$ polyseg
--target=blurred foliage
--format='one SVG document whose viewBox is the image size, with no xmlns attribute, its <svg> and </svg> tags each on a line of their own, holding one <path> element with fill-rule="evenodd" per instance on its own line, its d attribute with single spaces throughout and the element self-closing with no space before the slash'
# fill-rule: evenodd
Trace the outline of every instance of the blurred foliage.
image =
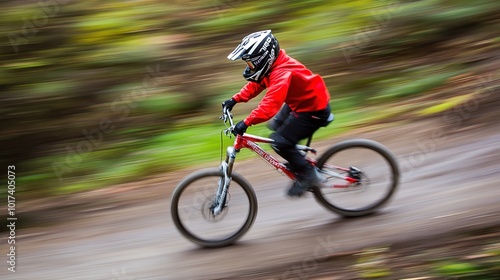
<svg viewBox="0 0 500 280">
<path fill-rule="evenodd" d="M 434 265 L 434 270 L 440 277 L 451 277 L 455 279 L 479 279 L 483 280 L 490 279 L 497 279 L 500 272 L 500 250 L 499 243 L 493 243 L 485 246 L 477 253 L 457 259 L 447 258 L 435 261 Z"/>
<path fill-rule="evenodd" d="M 500 272 L 500 243 L 498 243 L 498 235 L 486 234 L 491 240 L 478 241 L 479 234 L 475 231 L 473 235 L 465 238 L 457 234 L 446 237 L 453 241 L 432 246 L 428 244 L 418 247 L 418 243 L 404 246 L 405 253 L 401 253 L 402 248 L 394 249 L 387 246 L 366 248 L 352 256 L 350 270 L 355 271 L 360 279 L 453 279 L 482 280 L 497 279 Z M 400 278 L 393 278 L 395 274 Z M 336 263 L 332 259 L 331 264 Z"/>
<path fill-rule="evenodd" d="M 463 73 L 486 72 L 498 49 L 500 4 L 493 0 L 464 1 L 459 0 L 383 1 L 374 0 L 306 1 L 293 0 L 249 1 L 210 0 L 174 1 L 143 0 L 138 1 L 1 1 L 2 15 L 0 19 L 1 55 L 0 80 L 0 113 L 3 129 L 1 158 L 4 165 L 15 164 L 20 172 L 18 191 L 37 195 L 41 192 L 50 194 L 98 187 L 127 181 L 164 172 L 210 158 L 217 159 L 219 155 L 219 132 L 221 125 L 217 119 L 221 101 L 230 96 L 244 84 L 241 74 L 244 65 L 226 60 L 226 56 L 247 33 L 271 28 L 280 41 L 281 46 L 316 72 L 323 75 L 333 95 L 332 105 L 337 114 L 336 131 L 342 131 L 355 124 L 385 114 L 363 114 L 361 108 L 428 93 L 443 87 L 454 77 Z M 237 110 L 242 117 L 257 103 L 252 103 Z M 265 133 L 265 128 L 257 128 L 252 132 Z"/>
<path fill-rule="evenodd" d="M 365 279 L 387 277 L 391 275 L 391 271 L 387 266 L 388 261 L 387 252 L 391 249 L 387 247 L 383 247 L 379 248 L 365 248 L 362 252 L 358 253 L 359 257 L 355 266 L 353 267 L 359 272 L 360 278 Z"/>
</svg>

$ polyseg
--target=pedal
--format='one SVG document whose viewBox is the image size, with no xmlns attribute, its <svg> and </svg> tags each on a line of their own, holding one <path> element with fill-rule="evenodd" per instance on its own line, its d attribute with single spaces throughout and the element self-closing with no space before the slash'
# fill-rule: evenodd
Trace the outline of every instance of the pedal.
<svg viewBox="0 0 500 280">
<path fill-rule="evenodd" d="M 296 146 L 297 150 L 304 152 L 312 152 L 314 154 L 318 153 L 317 152 L 317 150 L 308 146 L 300 145 L 298 145 Z"/>
</svg>

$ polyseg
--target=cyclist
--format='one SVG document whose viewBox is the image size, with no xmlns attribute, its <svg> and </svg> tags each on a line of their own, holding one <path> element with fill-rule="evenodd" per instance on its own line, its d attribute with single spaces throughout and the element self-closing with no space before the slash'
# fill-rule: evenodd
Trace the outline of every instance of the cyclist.
<svg viewBox="0 0 500 280">
<path fill-rule="evenodd" d="M 301 63 L 286 54 L 285 50 L 281 49 L 277 40 L 269 29 L 253 33 L 243 38 L 240 44 L 228 55 L 228 59 L 233 60 L 242 59 L 248 64 L 242 75 L 248 82 L 240 91 L 221 104 L 231 110 L 238 102 L 246 102 L 260 94 L 266 88 L 267 90 L 257 108 L 252 111 L 249 116 L 235 125 L 233 133 L 243 135 L 248 127 L 270 120 L 268 127 L 274 131 L 270 136 L 274 141 L 271 146 L 279 155 L 286 159 L 291 170 L 295 173 L 297 178 L 288 191 L 288 196 L 301 196 L 311 187 L 326 181 L 296 148 L 296 144 L 301 140 L 309 137 L 319 128 L 328 124 L 331 113 L 329 103 L 330 95 L 322 77 L 313 73 Z"/>
</svg>

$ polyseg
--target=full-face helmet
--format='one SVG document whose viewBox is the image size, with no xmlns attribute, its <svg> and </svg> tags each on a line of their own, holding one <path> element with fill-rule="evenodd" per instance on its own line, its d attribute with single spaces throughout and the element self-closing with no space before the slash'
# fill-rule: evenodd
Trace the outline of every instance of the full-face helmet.
<svg viewBox="0 0 500 280">
<path fill-rule="evenodd" d="M 228 59 L 232 60 L 243 59 L 247 64 L 247 66 L 243 73 L 244 78 L 248 81 L 260 82 L 269 72 L 270 69 L 280 51 L 279 43 L 269 29 L 264 31 L 261 31 L 250 34 L 243 38 L 240 44 L 234 49 L 232 53 L 228 55 Z"/>
</svg>

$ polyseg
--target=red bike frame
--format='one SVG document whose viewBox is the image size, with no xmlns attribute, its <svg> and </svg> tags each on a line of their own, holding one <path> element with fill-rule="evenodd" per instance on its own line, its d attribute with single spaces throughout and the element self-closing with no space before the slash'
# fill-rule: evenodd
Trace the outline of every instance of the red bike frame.
<svg viewBox="0 0 500 280">
<path fill-rule="evenodd" d="M 253 151 L 261 158 L 281 173 L 294 180 L 297 176 L 282 163 L 270 154 L 263 149 L 255 143 L 260 143 L 273 144 L 273 139 L 261 137 L 249 134 L 237 135 L 233 146 L 237 152 L 243 148 L 247 148 Z M 311 159 L 307 159 L 310 161 L 316 163 Z"/>
<path fill-rule="evenodd" d="M 242 135 L 236 135 L 236 136 L 233 146 L 228 147 L 226 160 L 222 163 L 221 168 L 225 172 L 226 176 L 230 176 L 232 170 L 236 155 L 242 148 L 246 148 L 250 149 L 279 172 L 293 180 L 296 180 L 296 175 L 282 163 L 255 143 L 271 144 L 275 141 L 271 139 L 249 134 L 244 134 Z M 349 176 L 344 176 L 332 170 L 348 171 L 350 169 L 326 164 L 323 166 L 331 170 L 321 172 L 325 175 L 345 180 L 347 184 L 335 184 L 328 187 L 334 188 L 349 188 L 353 183 L 357 183 L 358 179 L 353 178 Z M 233 125 L 232 117 L 226 107 L 223 112 L 223 117 L 221 117 L 224 121 L 229 120 L 231 126 L 226 131 L 226 135 L 232 132 Z M 315 154 L 317 151 L 307 146 L 297 145 L 298 149 L 307 152 L 309 151 Z M 306 160 L 316 167 L 317 161 L 306 156 Z"/>
<path fill-rule="evenodd" d="M 247 148 L 253 151 L 261 158 L 281 173 L 293 180 L 296 178 L 296 175 L 282 163 L 270 154 L 268 153 L 258 145 L 255 143 L 261 143 L 272 144 L 273 140 L 269 138 L 266 138 L 249 134 L 244 134 L 243 136 L 237 135 L 235 140 L 233 146 L 236 152 L 240 151 L 243 148 Z M 346 184 L 335 184 L 328 187 L 335 188 L 347 188 L 358 181 L 357 179 L 346 176 L 341 176 L 338 174 L 332 174 L 332 176 L 346 180 Z M 330 168 L 344 171 L 348 171 L 348 169 L 341 167 L 330 165 L 325 165 Z M 306 158 L 306 160 L 316 166 L 317 161 L 310 158 Z M 301 147 L 310 151 L 315 152 L 314 150 L 306 146 Z"/>
</svg>

